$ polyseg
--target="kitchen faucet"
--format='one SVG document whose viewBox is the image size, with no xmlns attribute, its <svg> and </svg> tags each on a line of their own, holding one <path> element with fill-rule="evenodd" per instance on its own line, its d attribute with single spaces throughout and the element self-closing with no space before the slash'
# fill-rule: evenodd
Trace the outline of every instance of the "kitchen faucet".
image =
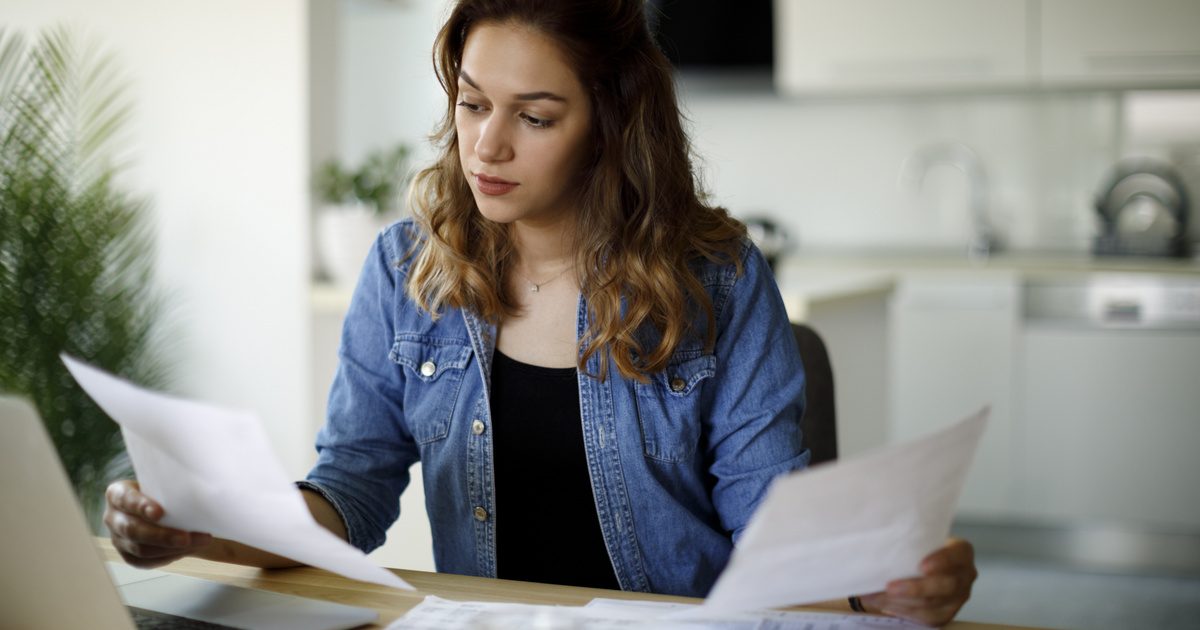
<svg viewBox="0 0 1200 630">
<path fill-rule="evenodd" d="M 1001 244 L 987 217 L 987 179 L 983 164 L 976 152 L 966 145 L 958 142 L 945 142 L 925 145 L 919 148 L 905 160 L 901 170 L 901 180 L 911 182 L 914 188 L 919 190 L 930 167 L 939 162 L 946 162 L 963 172 L 967 179 L 970 198 L 969 208 L 972 216 L 974 232 L 967 248 L 967 255 L 972 258 L 985 258 L 1001 249 Z"/>
</svg>

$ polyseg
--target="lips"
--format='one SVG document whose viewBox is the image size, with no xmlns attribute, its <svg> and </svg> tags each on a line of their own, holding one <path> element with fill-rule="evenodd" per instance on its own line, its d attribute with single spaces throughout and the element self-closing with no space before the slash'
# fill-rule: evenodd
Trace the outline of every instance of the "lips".
<svg viewBox="0 0 1200 630">
<path fill-rule="evenodd" d="M 500 178 L 488 176 L 477 172 L 474 176 L 477 188 L 481 193 L 492 196 L 497 196 L 506 194 L 516 188 L 520 184 Z"/>
</svg>

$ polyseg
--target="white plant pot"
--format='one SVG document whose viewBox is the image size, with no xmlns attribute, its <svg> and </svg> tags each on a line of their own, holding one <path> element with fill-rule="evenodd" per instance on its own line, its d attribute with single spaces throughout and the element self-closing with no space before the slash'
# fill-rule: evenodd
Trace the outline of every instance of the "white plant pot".
<svg viewBox="0 0 1200 630">
<path fill-rule="evenodd" d="M 326 274 L 336 286 L 354 287 L 369 250 L 376 237 L 394 219 L 389 216 L 378 216 L 365 204 L 325 205 L 318 213 L 316 228 L 317 255 Z"/>
</svg>

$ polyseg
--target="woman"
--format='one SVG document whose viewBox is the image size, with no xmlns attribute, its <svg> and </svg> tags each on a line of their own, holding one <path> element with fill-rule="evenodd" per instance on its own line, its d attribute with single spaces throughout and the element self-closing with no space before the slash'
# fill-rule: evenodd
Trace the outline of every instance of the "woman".
<svg viewBox="0 0 1200 630">
<path fill-rule="evenodd" d="M 421 460 L 438 569 L 445 572 L 701 596 L 711 587 L 772 478 L 808 464 L 797 423 L 803 407 L 803 374 L 777 289 L 761 254 L 746 240 L 744 226 L 699 198 L 667 61 L 653 43 L 640 0 L 459 0 L 437 38 L 434 63 L 448 98 L 446 115 L 436 135 L 442 155 L 414 184 L 415 219 L 400 222 L 381 233 L 365 265 L 345 325 L 326 423 L 317 439 L 319 461 L 301 486 L 316 520 L 366 552 L 382 544 L 413 464 Z M 291 562 L 238 544 L 156 526 L 162 509 L 127 481 L 110 487 L 107 519 L 116 548 L 133 564 L 152 567 L 188 554 L 260 566 L 284 566 Z M 966 600 L 975 573 L 969 544 L 954 541 L 925 560 L 922 574 L 860 599 L 867 608 L 930 623 L 946 623 Z"/>
</svg>

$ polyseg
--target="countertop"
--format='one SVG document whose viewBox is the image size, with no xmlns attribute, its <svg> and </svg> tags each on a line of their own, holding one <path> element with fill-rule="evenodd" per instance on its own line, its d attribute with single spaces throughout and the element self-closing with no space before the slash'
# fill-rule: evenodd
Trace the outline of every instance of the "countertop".
<svg viewBox="0 0 1200 630">
<path fill-rule="evenodd" d="M 883 296 L 892 291 L 903 275 L 922 274 L 952 275 L 958 277 L 1005 275 L 1022 279 L 1099 274 L 1147 274 L 1200 279 L 1200 259 L 1182 259 L 1118 257 L 1094 257 L 1087 253 L 1008 252 L 986 258 L 972 259 L 963 254 L 938 251 L 833 251 L 808 252 L 782 258 L 777 266 L 776 278 L 790 317 L 793 321 L 806 321 L 813 308 L 829 305 L 839 301 Z"/>
<path fill-rule="evenodd" d="M 1103 273 L 1129 273 L 1200 277 L 1200 259 L 1137 258 L 1131 257 L 1094 257 L 1087 253 L 1007 252 L 981 259 L 972 259 L 961 253 L 935 250 L 892 251 L 816 250 L 782 258 L 777 268 L 777 279 L 791 318 L 802 322 L 812 306 L 847 299 L 886 294 L 893 290 L 901 274 L 910 273 L 1008 273 L 1027 277 Z M 316 282 L 312 287 L 311 302 L 316 312 L 343 313 L 349 303 L 352 289 Z"/>
<path fill-rule="evenodd" d="M 1125 273 L 1200 274 L 1200 258 L 1181 259 L 1138 257 L 1097 257 L 1085 252 L 1010 251 L 983 258 L 971 258 L 960 252 L 933 250 L 882 250 L 815 250 L 784 257 L 780 263 L 780 273 L 819 269 L 865 269 L 899 271 L 946 270 L 978 271 L 982 270 L 1015 271 L 1026 273 Z"/>
<path fill-rule="evenodd" d="M 883 298 L 894 290 L 898 278 L 896 272 L 882 269 L 831 267 L 807 268 L 803 266 L 780 268 L 777 272 L 777 282 L 790 320 L 794 322 L 804 322 L 808 320 L 812 309 L 818 306 L 826 306 L 842 301 L 875 297 Z"/>
</svg>

